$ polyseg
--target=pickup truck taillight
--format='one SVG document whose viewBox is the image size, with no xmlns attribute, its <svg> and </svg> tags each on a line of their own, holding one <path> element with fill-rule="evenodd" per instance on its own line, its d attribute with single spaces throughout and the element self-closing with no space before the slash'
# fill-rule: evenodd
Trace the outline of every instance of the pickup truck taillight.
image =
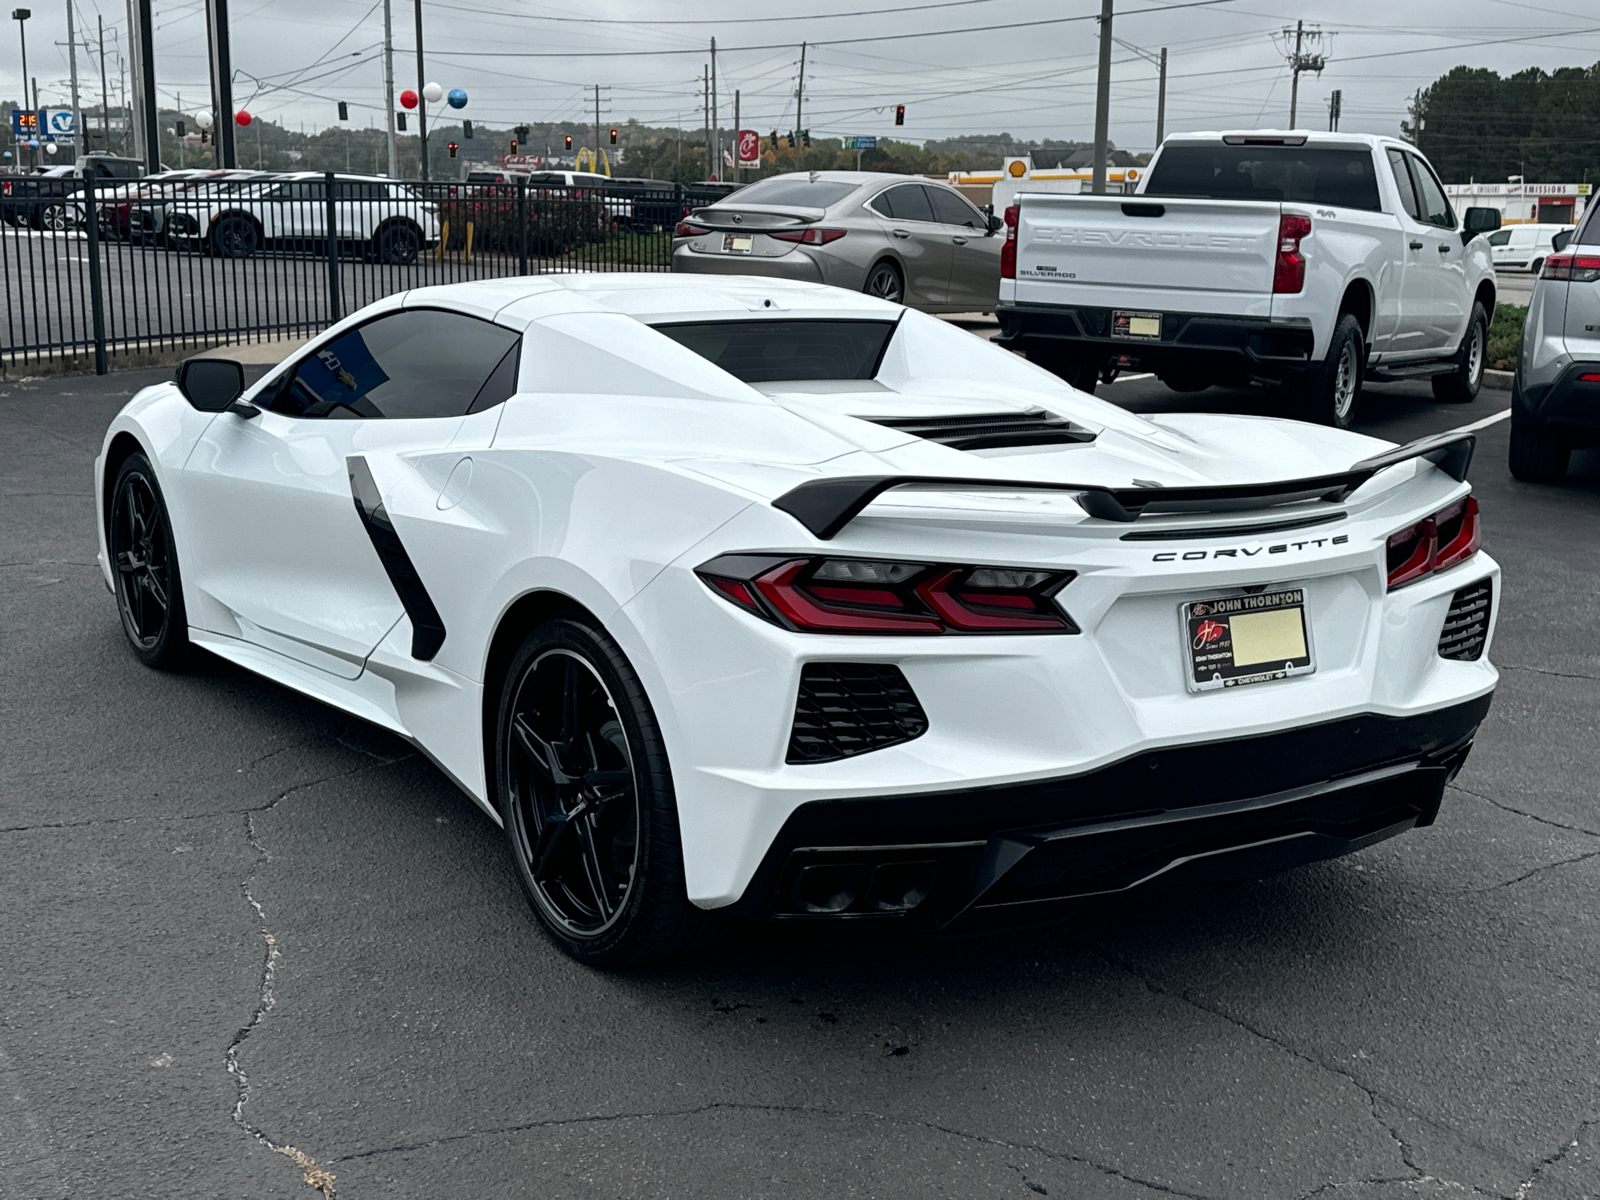
<svg viewBox="0 0 1600 1200">
<path fill-rule="evenodd" d="M 1006 238 L 1001 250 L 1000 275 L 1002 279 L 1016 279 L 1016 269 L 1017 239 L 1020 209 L 1018 205 L 1011 205 L 1004 210 L 1003 219 L 1006 230 Z"/>
<path fill-rule="evenodd" d="M 1539 278 L 1561 281 L 1580 282 L 1600 282 L 1600 255 L 1564 254 L 1551 254 L 1545 261 Z"/>
<path fill-rule="evenodd" d="M 1274 294 L 1294 294 L 1302 291 L 1305 278 L 1305 259 L 1300 250 L 1301 240 L 1310 234 L 1312 226 L 1309 218 L 1299 214 L 1282 214 L 1280 218 L 1277 251 L 1275 262 L 1273 289 Z"/>
</svg>

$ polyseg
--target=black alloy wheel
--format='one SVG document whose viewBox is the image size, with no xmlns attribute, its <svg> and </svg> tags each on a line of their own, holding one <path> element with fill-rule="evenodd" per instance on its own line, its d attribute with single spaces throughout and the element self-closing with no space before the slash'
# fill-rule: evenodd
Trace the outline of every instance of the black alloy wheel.
<svg viewBox="0 0 1600 1200">
<path fill-rule="evenodd" d="M 57 203 L 45 205 L 39 212 L 39 226 L 42 231 L 55 232 L 64 232 L 70 229 L 73 223 L 66 205 Z"/>
<path fill-rule="evenodd" d="M 626 966 L 659 958 L 679 948 L 691 933 L 697 913 L 686 900 L 674 794 L 661 735 L 640 683 L 621 651 L 606 634 L 582 621 L 561 617 L 530 633 L 511 664 L 500 706 L 497 739 L 497 784 L 511 853 L 521 884 L 541 924 L 556 943 L 575 959 L 599 966 Z"/>
<path fill-rule="evenodd" d="M 905 289 L 899 269 L 889 260 L 882 260 L 875 264 L 868 273 L 863 289 L 866 294 L 895 303 L 905 303 Z"/>
<path fill-rule="evenodd" d="M 405 266 L 415 262 L 421 250 L 422 239 L 415 227 L 405 223 L 395 223 L 380 228 L 375 239 L 375 255 L 378 261 L 391 265 Z"/>
<path fill-rule="evenodd" d="M 107 544 L 115 579 L 115 591 L 124 631 L 135 654 L 148 666 L 164 668 L 177 664 L 189 646 L 177 557 L 168 516 L 153 470 L 143 454 L 133 454 L 121 465 L 114 485 Z"/>
<path fill-rule="evenodd" d="M 226 258 L 243 258 L 252 256 L 260 247 L 261 238 L 257 227 L 249 217 L 236 213 L 224 215 L 213 224 L 210 231 L 210 240 L 213 252 L 216 256 Z"/>
</svg>

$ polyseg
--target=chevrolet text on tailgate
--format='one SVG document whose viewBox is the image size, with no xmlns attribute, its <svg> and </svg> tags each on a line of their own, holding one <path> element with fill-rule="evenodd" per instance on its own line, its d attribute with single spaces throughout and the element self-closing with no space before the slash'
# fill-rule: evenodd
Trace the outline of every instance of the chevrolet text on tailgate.
<svg viewBox="0 0 1600 1200">
<path fill-rule="evenodd" d="M 1355 135 L 1261 131 L 1187 134 L 1164 141 L 1134 195 L 1071 195 L 1022 189 L 1006 210 L 998 339 L 1087 392 L 1125 366 L 1153 372 L 1177 392 L 1259 383 L 1276 389 L 1293 416 L 1346 428 L 1352 423 L 1363 382 L 1429 376 L 1440 400 L 1469 402 L 1481 385 L 1496 284 L 1489 249 L 1480 235 L 1499 227 L 1496 210 L 1472 208 L 1458 217 L 1431 167 L 1415 148 L 1394 139 Z"/>
</svg>

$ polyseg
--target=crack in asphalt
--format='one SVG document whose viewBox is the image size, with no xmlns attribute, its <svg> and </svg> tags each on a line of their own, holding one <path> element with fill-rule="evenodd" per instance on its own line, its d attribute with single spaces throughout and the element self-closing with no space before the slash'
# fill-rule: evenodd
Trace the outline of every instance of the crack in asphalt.
<svg viewBox="0 0 1600 1200">
<path fill-rule="evenodd" d="M 1556 678 L 1579 679 L 1593 681 L 1600 681 L 1600 677 L 1586 674 L 1560 672 L 1536 667 L 1495 663 L 1496 667 L 1501 670 L 1528 671 Z"/>
<path fill-rule="evenodd" d="M 713 1102 L 680 1109 L 602 1114 L 578 1117 L 552 1118 L 440 1136 L 415 1143 L 407 1143 L 349 1154 L 330 1159 L 330 1163 L 346 1163 L 392 1154 L 416 1151 L 484 1137 L 514 1134 L 536 1130 L 633 1120 L 648 1120 L 699 1115 L 716 1111 L 777 1113 L 873 1120 L 908 1128 L 919 1128 L 1002 1149 L 1039 1154 L 1048 1159 L 1085 1166 L 1100 1173 L 1163 1194 L 1191 1200 L 1214 1200 L 1203 1193 L 1188 1192 L 1069 1152 L 1053 1150 L 1034 1143 L 1018 1142 L 928 1122 L 862 1110 L 842 1110 L 800 1105 L 763 1104 L 740 1102 Z"/>
<path fill-rule="evenodd" d="M 1237 1027 L 1297 1059 L 1346 1081 L 1366 1097 L 1373 1120 L 1389 1134 L 1401 1162 L 1415 1174 L 1403 1181 L 1412 1183 L 1430 1181 L 1445 1186 L 1477 1191 L 1468 1185 L 1435 1178 L 1414 1161 L 1410 1147 L 1399 1132 L 1398 1126 L 1385 1119 L 1377 1110 L 1380 1101 L 1421 1121 L 1447 1132 L 1491 1156 L 1503 1157 L 1499 1152 L 1477 1142 L 1465 1134 L 1425 1114 L 1417 1112 L 1395 1098 L 1382 1095 L 1339 1066 L 1325 1062 L 1280 1040 L 1239 1017 L 1196 999 L 1186 992 L 1170 990 L 1140 974 L 1132 965 L 1122 961 L 1101 947 L 1090 945 L 1089 950 L 1115 969 L 1122 971 L 1154 994 L 1177 1000 Z"/>
<path fill-rule="evenodd" d="M 1507 812 L 1553 827 L 1593 837 L 1600 837 L 1600 831 L 1592 830 L 1585 827 L 1563 823 L 1513 806 L 1506 803 L 1452 782 L 1448 787 L 1488 803 Z"/>
<path fill-rule="evenodd" d="M 1575 857 L 1559 860 L 1536 867 L 1515 878 L 1484 889 L 1476 889 L 1474 894 L 1481 894 L 1513 886 L 1548 871 L 1585 862 L 1600 856 L 1600 850 L 1594 850 Z"/>
<path fill-rule="evenodd" d="M 1512 1200 L 1526 1200 L 1541 1174 L 1549 1168 L 1557 1164 L 1579 1145 L 1582 1136 L 1587 1129 L 1599 1122 L 1595 1118 L 1581 1122 L 1574 1134 L 1555 1152 L 1536 1164 L 1528 1178 L 1515 1191 Z"/>
</svg>

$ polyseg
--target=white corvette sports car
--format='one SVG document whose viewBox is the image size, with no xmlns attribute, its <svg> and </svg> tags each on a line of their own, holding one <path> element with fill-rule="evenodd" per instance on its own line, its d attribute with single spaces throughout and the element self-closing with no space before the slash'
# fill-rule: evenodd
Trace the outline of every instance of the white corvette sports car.
<svg viewBox="0 0 1600 1200">
<path fill-rule="evenodd" d="M 1473 439 L 1448 434 L 1399 448 L 1358 434 L 1280 420 L 1214 415 L 1132 416 L 939 319 L 823 286 L 749 278 L 606 274 L 469 283 L 397 294 L 342 321 L 247 390 L 236 364 L 198 358 L 135 397 L 111 424 L 96 469 L 102 566 L 135 653 L 159 667 L 193 644 L 412 740 L 503 827 L 535 912 L 563 949 L 596 964 L 641 961 L 677 947 L 706 909 L 783 920 L 906 919 L 947 928 L 1038 913 L 1175 872 L 1257 873 L 1349 851 L 1432 820 L 1488 706 L 1498 675 L 1487 659 L 1499 589 L 1499 567 L 1479 549 L 1479 511 L 1464 479 Z"/>
</svg>

